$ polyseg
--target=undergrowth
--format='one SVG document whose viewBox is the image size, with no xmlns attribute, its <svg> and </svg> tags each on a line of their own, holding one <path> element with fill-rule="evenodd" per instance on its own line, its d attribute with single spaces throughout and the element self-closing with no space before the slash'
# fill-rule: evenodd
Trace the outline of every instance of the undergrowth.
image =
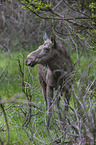
<svg viewBox="0 0 96 145">
<path fill-rule="evenodd" d="M 24 64 L 25 57 L 31 52 L 27 51 L 22 51 L 20 52 L 4 53 L 0 53 L 0 98 L 1 100 L 5 100 L 4 107 L 7 115 L 8 123 L 10 130 L 10 138 L 9 145 L 22 145 L 27 144 L 25 145 L 44 144 L 45 144 L 49 141 L 49 145 L 52 140 L 55 145 L 55 139 L 58 143 L 61 138 L 62 138 L 62 134 L 58 131 L 59 128 L 56 129 L 56 125 L 54 123 L 54 115 L 51 124 L 51 131 L 48 133 L 45 123 L 45 118 L 46 114 L 45 112 L 44 101 L 38 79 L 38 70 L 37 72 L 38 67 L 36 66 L 33 68 L 26 67 Z M 84 94 L 87 88 L 88 80 L 93 81 L 96 76 L 96 69 L 95 54 L 91 54 L 89 59 L 85 53 L 80 59 L 79 63 L 75 64 L 76 70 L 76 72 L 74 76 L 75 80 L 75 83 L 77 87 L 74 87 L 75 92 L 78 97 L 78 92 L 82 91 L 81 95 Z M 25 121 L 26 115 L 30 109 L 29 110 L 30 106 L 26 103 L 26 94 L 22 89 L 22 75 L 20 70 L 19 63 L 24 74 L 24 81 L 27 94 L 31 94 L 31 101 L 36 105 L 30 107 L 32 108 L 31 113 L 32 115 L 29 123 L 26 127 L 25 124 L 28 120 Z M 3 114 L 1 108 L 0 111 L 0 138 L 2 138 L 3 142 L 6 142 L 7 138 L 6 129 L 7 131 L 6 125 Z M 94 101 L 96 94 L 91 87 L 88 96 L 92 96 Z M 75 63 L 77 59 L 77 54 L 72 52 L 71 57 L 72 55 L 72 61 Z M 70 102 L 71 106 L 74 107 L 74 97 L 72 98 Z M 67 135 L 67 139 L 71 140 L 73 138 L 69 135 Z M 74 114 L 72 114 L 72 109 L 70 109 L 70 115 L 74 116 Z M 81 102 L 77 103 L 80 108 L 80 103 Z M 70 116 L 70 119 L 74 119 L 72 118 L 74 117 Z M 88 105 L 89 101 L 85 103 Z M 75 129 L 74 134 L 77 133 Z M 87 80 L 84 83 L 83 80 Z M 69 132 L 70 129 L 66 130 Z M 90 95 L 90 94 L 92 90 L 92 94 Z M 80 118 L 78 116 L 79 120 L 80 122 Z M 56 114 L 55 117 L 57 117 Z M 72 120 L 69 121 L 72 122 Z M 63 138 L 64 140 L 64 135 Z"/>
</svg>

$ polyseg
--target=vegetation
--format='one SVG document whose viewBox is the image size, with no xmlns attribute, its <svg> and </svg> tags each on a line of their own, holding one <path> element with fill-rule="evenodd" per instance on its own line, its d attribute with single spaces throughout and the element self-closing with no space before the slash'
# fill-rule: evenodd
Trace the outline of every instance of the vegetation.
<svg viewBox="0 0 96 145">
<path fill-rule="evenodd" d="M 96 4 L 95 0 L 75 0 L 74 3 L 70 0 L 66 1 L 66 0 L 57 1 L 45 0 L 38 1 L 32 0 L 19 0 L 9 1 L 5 0 L 0 3 L 0 47 L 0 144 L 17 145 L 28 145 L 51 144 L 49 145 L 63 144 L 67 145 L 71 144 L 90 145 L 88 144 L 96 145 L 96 118 L 95 114 L 96 106 Z M 66 118 L 64 112 L 64 107 L 66 104 L 64 99 L 61 95 L 61 109 L 63 120 L 59 123 L 55 107 L 55 100 L 58 92 L 54 92 L 53 107 L 53 113 L 49 130 L 46 127 L 45 121 L 46 117 L 46 113 L 41 89 L 39 85 L 37 67 L 31 68 L 25 66 L 24 61 L 26 57 L 29 53 L 37 48 L 42 42 L 42 36 L 45 31 L 47 31 L 49 36 L 54 35 L 58 41 L 64 45 L 70 53 L 72 60 L 74 64 L 74 76 L 73 74 L 74 81 L 72 87 L 72 91 L 68 114 Z M 21 2 L 23 8 L 21 8 Z"/>
<path fill-rule="evenodd" d="M 1 58 L 0 62 L 1 62 L 0 68 L 3 73 L 2 78 L 0 83 L 2 84 L 1 86 L 0 93 L 2 97 L 2 101 L 4 101 L 4 106 L 7 116 L 8 121 L 8 125 L 10 129 L 10 140 L 9 144 L 37 144 L 41 143 L 44 144 L 44 142 L 59 142 L 60 137 L 62 136 L 62 132 L 59 130 L 55 130 L 55 125 L 54 127 L 52 122 L 51 125 L 52 132 L 48 133 L 46 129 L 45 122 L 45 116 L 46 112 L 44 110 L 44 106 L 41 105 L 45 103 L 44 102 L 40 88 L 39 86 L 37 74 L 37 67 L 34 67 L 34 69 L 24 67 L 25 75 L 25 83 L 30 83 L 25 87 L 29 90 L 27 90 L 32 96 L 31 102 L 34 103 L 34 107 L 32 103 L 31 113 L 32 117 L 30 121 L 27 126 L 27 127 L 23 126 L 26 124 L 26 113 L 29 112 L 29 108 L 27 103 L 26 102 L 26 96 L 25 92 L 22 91 L 21 82 L 22 82 L 22 78 L 20 70 L 17 59 L 21 60 L 21 65 L 23 68 L 23 59 L 22 55 L 27 56 L 23 54 L 28 54 L 28 50 L 27 52 L 25 51 L 24 53 L 12 53 L 12 59 L 8 53 L 1 53 Z M 71 107 L 68 115 L 68 119 L 70 118 L 69 122 L 71 127 L 74 127 L 73 132 L 78 134 L 78 127 L 82 126 L 83 122 L 85 126 L 86 121 L 91 125 L 86 124 L 91 131 L 92 131 L 92 126 L 94 130 L 95 128 L 94 129 L 95 122 L 94 118 L 95 110 L 95 100 L 96 94 L 91 87 L 92 86 L 87 86 L 87 82 L 86 78 L 88 74 L 87 70 L 83 68 L 89 67 L 88 66 L 88 61 L 86 56 L 81 58 L 81 62 L 82 70 L 81 72 L 81 69 L 78 70 L 78 74 L 75 75 L 76 81 L 75 87 L 73 91 L 74 95 L 76 95 L 71 98 L 70 107 Z M 7 138 L 6 129 L 6 124 L 4 120 L 4 113 L 3 115 L 2 112 L 0 117 L 2 121 L 0 121 L 0 122 L 1 137 L 3 138 L 3 142 L 5 142 Z M 96 77 L 96 73 L 95 66 L 96 65 L 92 64 L 91 69 L 89 75 L 92 81 L 90 85 L 94 84 L 95 81 L 96 80 L 92 79 Z M 57 116 L 54 109 L 55 116 L 52 117 L 53 122 L 56 120 Z M 67 137 L 69 141 L 68 142 L 73 139 L 73 134 L 72 137 L 68 135 Z M 86 117 L 81 114 L 80 110 L 81 110 L 88 116 Z M 74 62 L 76 58 L 76 54 L 74 52 L 73 56 L 73 60 Z M 90 64 L 92 63 L 95 58 L 94 54 L 92 55 L 94 56 L 91 60 Z M 81 120 L 85 118 L 88 119 L 89 117 L 89 120 L 85 120 Z M 56 132 L 58 132 L 58 136 L 55 136 Z M 61 103 L 63 106 L 63 97 Z M 76 108 L 78 103 L 78 111 Z M 79 123 L 75 121 L 78 119 Z M 4 58 L 6 63 L 3 62 Z M 66 126 L 68 132 L 70 131 L 69 130 Z M 84 76 L 82 77 L 82 71 Z M 86 142 L 90 143 L 90 140 Z M 5 70 L 3 69 L 7 66 Z M 74 118 L 75 116 L 73 115 L 78 115 Z M 93 132 L 93 136 L 94 134 L 96 132 Z M 81 132 L 83 133 L 82 130 L 81 128 Z M 93 123 L 91 124 L 91 120 Z M 10 65 L 10 70 L 9 68 Z M 14 69 L 15 66 L 15 71 Z M 85 83 L 86 80 L 86 85 Z M 75 99 L 75 104 L 74 102 Z"/>
</svg>

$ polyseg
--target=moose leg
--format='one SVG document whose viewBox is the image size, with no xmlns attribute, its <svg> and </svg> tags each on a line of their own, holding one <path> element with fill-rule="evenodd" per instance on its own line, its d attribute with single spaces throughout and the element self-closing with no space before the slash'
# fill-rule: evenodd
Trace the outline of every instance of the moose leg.
<svg viewBox="0 0 96 145">
<path fill-rule="evenodd" d="M 66 103 L 65 110 L 66 111 L 68 111 L 68 107 L 70 98 L 70 94 L 71 95 L 67 89 L 65 92 Z"/>
<path fill-rule="evenodd" d="M 58 115 L 59 123 L 61 121 L 61 117 L 60 108 L 60 98 L 61 97 L 57 96 L 55 103 L 56 110 Z"/>
<path fill-rule="evenodd" d="M 46 111 L 47 111 L 47 104 L 46 91 L 46 84 L 43 80 L 41 87 L 42 85 L 42 93 L 44 98 L 44 102 Z"/>
<path fill-rule="evenodd" d="M 46 91 L 47 99 L 47 128 L 49 128 L 50 123 L 50 119 L 52 115 L 52 106 L 53 92 L 53 88 L 47 85 Z"/>
<path fill-rule="evenodd" d="M 38 76 L 39 76 L 39 81 L 42 89 L 42 93 L 44 98 L 44 104 L 45 104 L 45 108 L 47 112 L 46 84 L 45 81 L 43 80 L 43 77 L 42 77 L 40 72 L 41 72 L 41 70 L 40 67 L 38 67 Z M 39 71 L 40 71 L 40 72 Z"/>
</svg>

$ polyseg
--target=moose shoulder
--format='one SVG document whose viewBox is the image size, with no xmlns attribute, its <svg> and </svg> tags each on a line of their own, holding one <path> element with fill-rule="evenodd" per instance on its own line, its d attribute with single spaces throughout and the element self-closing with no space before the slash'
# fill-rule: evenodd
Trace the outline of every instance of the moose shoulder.
<svg viewBox="0 0 96 145">
<path fill-rule="evenodd" d="M 50 124 L 50 120 L 52 113 L 52 107 L 53 92 L 54 88 L 56 89 L 61 88 L 61 91 L 65 92 L 64 95 L 65 93 L 66 102 L 69 104 L 70 95 L 71 81 L 68 80 L 69 76 L 73 69 L 72 60 L 71 62 L 70 56 L 68 52 L 65 48 L 61 46 L 57 43 L 56 42 L 53 38 L 49 39 L 45 39 L 44 44 L 40 46 L 39 47 L 38 49 L 30 53 L 27 57 L 25 61 L 25 65 L 33 67 L 34 66 L 37 64 L 38 64 L 38 71 L 40 84 L 42 88 L 42 92 L 44 97 L 46 110 L 47 112 L 47 126 L 48 128 Z M 61 115 L 59 109 L 59 104 L 60 98 L 58 98 L 55 103 L 58 115 L 58 119 L 61 120 Z M 68 106 L 67 107 L 66 105 L 65 110 L 68 110 Z M 64 84 L 66 80 L 66 85 L 64 85 Z"/>
</svg>

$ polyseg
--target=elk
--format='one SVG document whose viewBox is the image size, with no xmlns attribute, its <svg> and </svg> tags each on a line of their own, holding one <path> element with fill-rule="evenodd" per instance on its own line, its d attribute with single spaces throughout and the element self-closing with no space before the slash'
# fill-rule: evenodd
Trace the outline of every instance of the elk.
<svg viewBox="0 0 96 145">
<path fill-rule="evenodd" d="M 33 67 L 37 64 L 38 64 L 38 71 L 39 81 L 42 89 L 42 93 L 44 97 L 45 106 L 47 113 L 47 127 L 49 127 L 50 123 L 50 119 L 52 115 L 52 108 L 53 92 L 54 90 L 58 90 L 58 88 L 61 88 L 61 93 L 64 92 L 67 104 L 69 104 L 70 95 L 71 81 L 68 81 L 69 76 L 73 69 L 72 61 L 71 60 L 70 56 L 68 52 L 64 47 L 59 45 L 52 36 L 49 40 L 47 34 L 44 38 L 43 36 L 44 42 L 44 44 L 40 46 L 39 47 L 38 49 L 32 52 L 27 56 L 25 61 L 25 65 Z M 58 97 L 55 103 L 58 116 L 58 119 L 61 120 L 61 115 L 59 110 L 60 108 L 60 97 Z M 68 105 L 65 106 L 65 111 L 68 111 Z M 66 81 L 66 85 L 64 84 Z"/>
</svg>

